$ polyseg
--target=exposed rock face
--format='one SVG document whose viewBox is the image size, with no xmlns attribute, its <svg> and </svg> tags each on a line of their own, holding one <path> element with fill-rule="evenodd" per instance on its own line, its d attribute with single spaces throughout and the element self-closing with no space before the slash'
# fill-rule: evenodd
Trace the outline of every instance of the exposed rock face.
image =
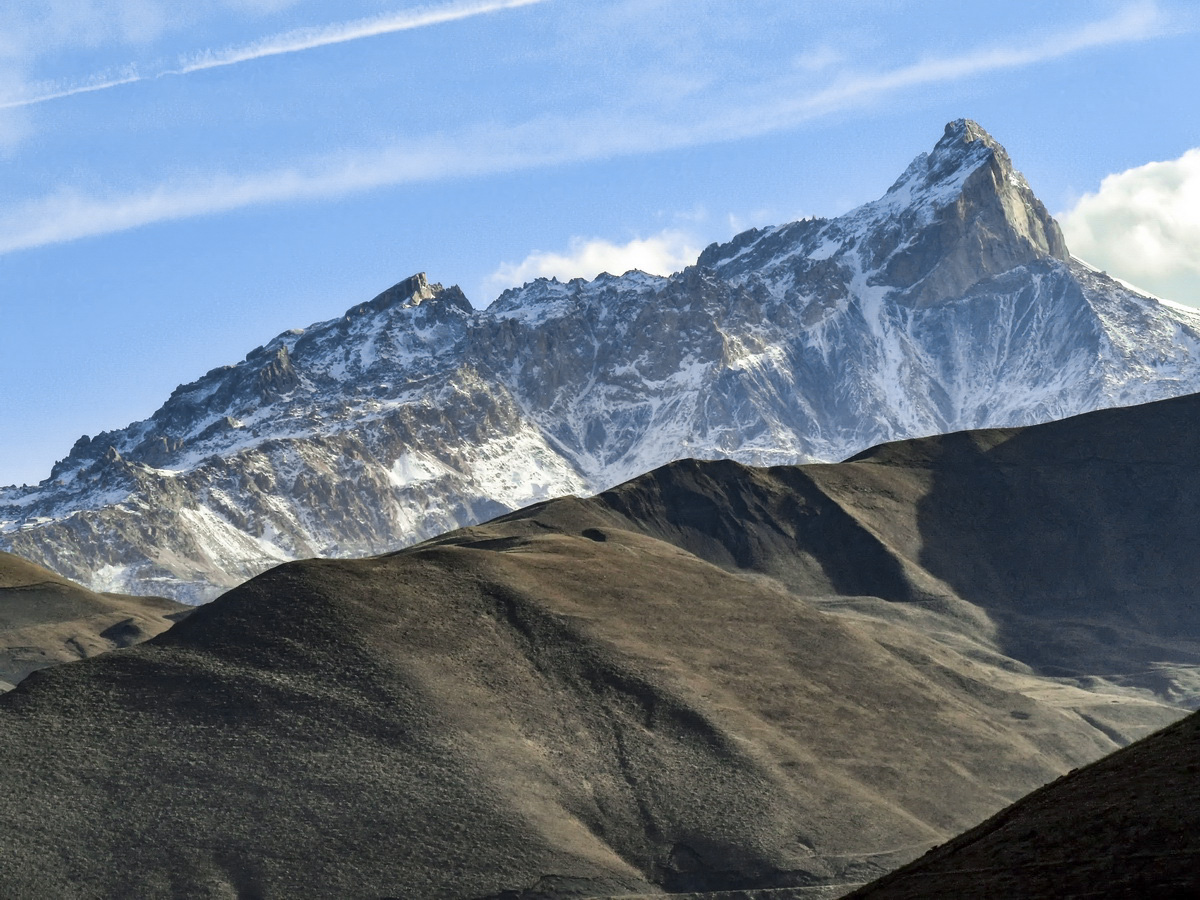
<svg viewBox="0 0 1200 900">
<path fill-rule="evenodd" d="M 551 496 L 599 491 L 675 458 L 729 458 L 758 465 L 841 459 L 882 441 L 977 427 L 1020 425 L 1200 390 L 1200 314 L 1137 294 L 1070 258 L 1058 228 L 999 145 L 975 123 L 960 120 L 879 199 L 840 217 L 751 230 L 703 252 L 697 265 L 667 279 L 636 272 L 565 283 L 543 279 L 504 293 L 487 310 L 474 310 L 459 289 L 412 277 L 336 319 L 280 335 L 235 366 L 222 367 L 177 390 L 150 419 L 79 442 L 38 487 L 0 489 L 0 544 L 94 587 L 204 600 L 277 562 L 298 557 L 378 553 Z"/>
<path fill-rule="evenodd" d="M 927 304 L 958 297 L 985 279 L 1046 258 L 1070 260 L 1061 231 L 1008 158 L 1006 151 L 973 122 L 958 122 L 949 125 L 931 155 L 918 158 L 892 189 L 894 217 L 892 228 L 878 228 L 879 242 L 871 247 L 873 268 L 880 270 L 880 283 L 894 285 L 912 284 L 905 292 L 913 302 Z M 956 183 L 954 176 L 963 171 L 962 145 L 978 163 L 962 180 L 959 195 L 952 203 L 939 204 L 936 195 Z M 917 206 L 912 201 L 917 198 L 924 200 Z"/>
</svg>

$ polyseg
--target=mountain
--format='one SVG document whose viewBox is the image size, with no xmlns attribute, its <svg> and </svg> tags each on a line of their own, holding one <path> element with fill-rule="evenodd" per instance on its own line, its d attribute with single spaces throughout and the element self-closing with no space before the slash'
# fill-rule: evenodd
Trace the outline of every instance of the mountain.
<svg viewBox="0 0 1200 900">
<path fill-rule="evenodd" d="M 944 841 L 1040 785 L 1176 720 L 1200 651 L 1195 605 L 1198 395 L 1021 429 L 970 432 L 887 445 L 840 464 L 755 469 L 733 461 L 677 461 L 589 499 L 559 498 L 379 558 L 288 562 L 234 589 L 147 643 L 34 673 L 0 700 L 0 896 L 99 896 L 407 896 L 506 900 L 778 889 L 793 899 L 856 886 Z M 1058 636 L 1049 659 L 1043 634 Z"/>
<path fill-rule="evenodd" d="M 94 593 L 35 564 L 8 553 L 0 552 L 0 691 L 9 690 L 32 671 L 54 664 L 88 657 L 117 648 L 132 645 L 164 631 L 190 611 L 190 607 L 163 598 Z"/>
<path fill-rule="evenodd" d="M 977 827 L 935 849 L 916 862 L 849 896 L 857 898 L 960 898 L 966 900 L 1004 896 L 1016 900 L 1070 900 L 1074 898 L 1193 897 L 1200 893 L 1200 794 L 1195 773 L 1200 770 L 1200 713 L 1083 769 L 1070 774 L 1017 802 Z"/>
<path fill-rule="evenodd" d="M 149 419 L 78 442 L 41 485 L 0 489 L 0 547 L 48 565 L 97 590 L 126 590 L 201 602 L 278 562 L 316 555 L 351 556 L 382 552 L 557 495 L 595 493 L 676 458 L 729 458 L 756 465 L 838 460 L 884 441 L 965 429 L 1022 425 L 1200 390 L 1200 314 L 1137 293 L 1070 257 L 1061 233 L 1000 145 L 972 121 L 951 122 L 931 153 L 919 155 L 882 198 L 844 215 L 749 231 L 703 251 L 696 265 L 666 279 L 637 272 L 566 283 L 543 279 L 504 293 L 485 310 L 474 310 L 461 291 L 414 276 L 329 322 L 283 333 L 245 358 L 179 388 Z"/>
</svg>

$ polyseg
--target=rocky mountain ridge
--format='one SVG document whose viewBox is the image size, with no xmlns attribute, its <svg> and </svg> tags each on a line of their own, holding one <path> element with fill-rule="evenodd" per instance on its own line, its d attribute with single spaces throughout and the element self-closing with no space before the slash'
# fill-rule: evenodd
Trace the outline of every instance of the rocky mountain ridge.
<svg viewBox="0 0 1200 900">
<path fill-rule="evenodd" d="M 882 198 L 834 219 L 816 219 L 749 231 L 704 251 L 696 265 L 668 278 L 637 272 L 564 283 L 543 279 L 505 292 L 485 310 L 475 310 L 460 290 L 413 276 L 334 320 L 283 333 L 234 364 L 180 387 L 150 419 L 79 441 L 40 486 L 0 489 L 0 545 L 97 589 L 160 594 L 201 602 L 280 561 L 317 555 L 350 556 L 383 552 L 553 496 L 594 493 L 676 458 L 730 458 L 756 465 L 838 460 L 883 441 L 971 428 L 1022 425 L 1200 390 L 1200 314 L 1137 293 L 1070 257 L 1061 233 L 999 144 L 974 122 L 952 122 L 931 153 L 920 154 Z"/>
</svg>

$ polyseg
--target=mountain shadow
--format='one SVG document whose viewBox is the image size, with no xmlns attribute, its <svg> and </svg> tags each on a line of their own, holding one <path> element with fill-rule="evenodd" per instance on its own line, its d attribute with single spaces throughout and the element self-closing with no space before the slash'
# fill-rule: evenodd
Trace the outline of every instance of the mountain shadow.
<svg viewBox="0 0 1200 900">
<path fill-rule="evenodd" d="M 1133 408 L 1106 410 L 1035 428 L 952 436 L 878 448 L 859 457 L 930 485 L 917 502 L 916 526 L 922 542 L 916 558 L 927 571 L 983 610 L 998 625 L 997 648 L 1046 674 L 1074 678 L 1100 677 L 1152 689 L 1167 698 L 1195 707 L 1200 657 L 1200 522 L 1194 513 L 1200 504 L 1200 481 L 1194 470 L 1200 455 L 1200 438 L 1190 424 L 1200 416 L 1200 396 L 1194 395 Z"/>
</svg>

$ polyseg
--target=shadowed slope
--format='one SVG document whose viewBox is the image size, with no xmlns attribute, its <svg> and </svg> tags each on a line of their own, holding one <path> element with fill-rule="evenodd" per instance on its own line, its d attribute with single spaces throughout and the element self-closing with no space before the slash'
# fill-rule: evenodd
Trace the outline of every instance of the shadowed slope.
<svg viewBox="0 0 1200 900">
<path fill-rule="evenodd" d="M 1102 676 L 1121 683 L 1150 688 L 1166 698 L 1193 707 L 1200 703 L 1200 554 L 1200 521 L 1194 513 L 1200 506 L 1200 436 L 1193 426 L 1200 417 L 1200 394 L 1130 408 L 1105 410 L 1034 428 L 955 435 L 877 448 L 860 457 L 869 465 L 886 467 L 893 481 L 929 485 L 916 501 L 917 546 L 900 544 L 904 552 L 961 596 L 984 609 L 998 627 L 997 646 L 1045 674 L 1072 677 Z M 848 471 L 836 488 L 845 496 L 863 487 L 862 471 Z M 892 512 L 867 512 L 882 531 Z"/>
<path fill-rule="evenodd" d="M 1183 721 L 1037 791 L 968 832 L 935 849 L 917 861 L 850 896 L 874 900 L 910 898 L 1025 898 L 1191 897 L 1200 892 L 1200 715 L 1194 714 Z"/>
<path fill-rule="evenodd" d="M 7 690 L 33 670 L 57 663 L 70 661 L 143 641 L 167 629 L 191 608 L 162 598 L 95 593 L 22 558 L 0 551 L 0 690 Z"/>
<path fill-rule="evenodd" d="M 912 629 L 898 626 L 903 653 L 771 582 L 730 573 L 668 543 L 614 526 L 615 513 L 570 498 L 542 509 L 573 524 L 550 528 L 536 510 L 385 558 L 287 564 L 235 590 L 149 643 L 93 660 L 36 673 L 1 701 L 0 893 L 32 897 L 60 895 L 83 883 L 100 895 L 397 896 L 450 897 L 585 895 L 860 882 L 901 862 L 1029 789 L 1114 745 L 1056 698 L 1039 699 Z M 1174 711 L 1134 698 L 1116 698 L 1146 720 L 1169 721 Z"/>
<path fill-rule="evenodd" d="M 1129 408 L 1100 411 L 1037 427 L 959 433 L 885 445 L 840 464 L 752 469 L 728 461 L 675 463 L 600 495 L 593 501 L 626 526 L 666 540 L 721 566 L 768 575 L 804 596 L 841 595 L 840 609 L 890 621 L 920 609 L 937 617 L 936 626 L 1025 663 L 1041 674 L 1087 680 L 1097 675 L 1192 707 L 1200 702 L 1200 569 L 1200 521 L 1193 512 L 1200 507 L 1200 435 L 1190 424 L 1200 419 L 1200 394 Z M 891 607 L 848 598 L 865 595 L 893 602 Z M 559 521 L 552 503 L 540 515 Z"/>
</svg>

